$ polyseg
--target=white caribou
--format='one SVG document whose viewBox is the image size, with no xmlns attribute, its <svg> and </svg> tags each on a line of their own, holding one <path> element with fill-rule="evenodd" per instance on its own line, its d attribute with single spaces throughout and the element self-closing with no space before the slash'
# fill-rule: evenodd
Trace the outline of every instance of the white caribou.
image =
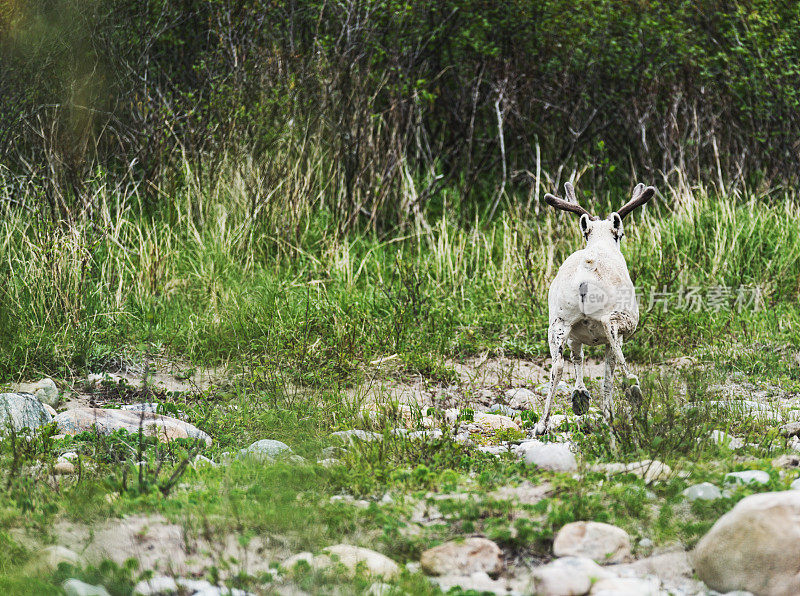
<svg viewBox="0 0 800 596">
<path fill-rule="evenodd" d="M 572 410 L 579 415 L 588 412 L 590 396 L 585 386 L 583 376 L 583 345 L 606 345 L 602 411 L 607 420 L 611 421 L 613 414 L 612 388 L 614 371 L 617 364 L 622 368 L 625 378 L 624 388 L 630 401 L 640 401 L 642 396 L 638 380 L 629 370 L 622 352 L 622 344 L 636 329 L 639 317 L 636 295 L 620 245 L 623 234 L 623 218 L 636 208 L 644 204 L 654 196 L 655 188 L 637 184 L 629 202 L 603 220 L 591 214 L 578 204 L 573 186 L 567 182 L 565 186 L 567 201 L 550 194 L 545 195 L 546 202 L 554 208 L 580 214 L 580 229 L 586 243 L 585 247 L 570 255 L 561 266 L 549 289 L 549 325 L 548 340 L 552 361 L 551 382 L 543 414 L 535 429 L 536 434 L 546 433 L 554 395 L 562 375 L 564 364 L 564 347 L 569 344 L 575 369 L 576 379 L 572 397 Z"/>
</svg>

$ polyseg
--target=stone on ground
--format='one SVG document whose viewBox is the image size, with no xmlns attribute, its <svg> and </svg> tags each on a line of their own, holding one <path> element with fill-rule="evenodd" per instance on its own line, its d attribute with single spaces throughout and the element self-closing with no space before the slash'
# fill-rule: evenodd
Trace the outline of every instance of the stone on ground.
<svg viewBox="0 0 800 596">
<path fill-rule="evenodd" d="M 734 472 L 726 474 L 724 478 L 724 483 L 728 485 L 746 485 L 750 484 L 759 485 L 765 485 L 769 483 L 770 478 L 767 472 L 759 470 L 745 470 L 747 471 Z"/>
<path fill-rule="evenodd" d="M 712 483 L 704 482 L 699 484 L 693 485 L 685 489 L 682 494 L 690 501 L 701 500 L 715 500 L 722 497 L 722 491 Z"/>
<path fill-rule="evenodd" d="M 534 408 L 540 396 L 526 388 L 513 388 L 506 391 L 505 396 L 508 401 L 508 404 L 511 408 L 519 410 L 526 410 Z"/>
<path fill-rule="evenodd" d="M 570 444 L 566 443 L 544 443 L 540 441 L 530 441 L 525 443 L 521 446 L 525 463 L 539 468 L 549 470 L 561 472 L 575 472 L 578 468 L 576 459 Z"/>
<path fill-rule="evenodd" d="M 602 579 L 614 577 L 614 574 L 603 568 L 587 557 L 564 557 L 542 566 L 535 568 L 532 573 L 532 587 L 533 593 L 543 596 L 580 596 L 588 594 L 593 584 Z"/>
<path fill-rule="evenodd" d="M 710 439 L 712 443 L 725 446 L 733 450 L 742 448 L 745 444 L 743 440 L 718 430 L 713 430 L 710 434 Z"/>
<path fill-rule="evenodd" d="M 63 457 L 59 457 L 57 461 L 54 466 L 53 471 L 55 475 L 69 475 L 75 473 L 75 466 L 72 462 L 67 459 Z"/>
<path fill-rule="evenodd" d="M 477 425 L 480 430 L 486 431 L 509 430 L 519 430 L 518 424 L 511 418 L 507 416 L 498 414 L 490 414 L 482 412 L 475 412 L 473 418 L 472 425 Z"/>
<path fill-rule="evenodd" d="M 180 590 L 175 579 L 171 577 L 162 575 L 156 575 L 149 579 L 138 582 L 134 587 L 133 592 L 134 596 L 155 596 L 163 594 L 171 594 L 176 593 Z"/>
<path fill-rule="evenodd" d="M 345 443 L 354 443 L 358 441 L 367 442 L 375 440 L 379 440 L 383 439 L 381 434 L 369 431 L 365 431 L 360 429 L 352 429 L 350 430 L 338 431 L 331 433 L 331 437 Z"/>
<path fill-rule="evenodd" d="M 465 592 L 482 594 L 489 593 L 503 595 L 508 594 L 508 589 L 505 581 L 499 580 L 493 580 L 487 573 L 478 571 L 467 576 L 449 575 L 433 578 L 432 582 L 436 583 L 443 592 L 448 593 L 454 588 L 460 588 L 459 594 Z"/>
<path fill-rule="evenodd" d="M 193 439 L 202 440 L 207 444 L 211 444 L 211 438 L 192 424 L 167 416 L 145 412 L 134 412 L 112 409 L 90 408 L 85 407 L 66 411 L 57 415 L 55 419 L 59 431 L 66 434 L 76 434 L 87 431 L 95 431 L 106 436 L 118 430 L 123 430 L 133 433 L 137 433 L 141 427 L 144 434 L 150 436 L 156 436 L 162 443 L 177 439 Z"/>
<path fill-rule="evenodd" d="M 396 577 L 399 573 L 399 567 L 394 561 L 382 554 L 369 549 L 343 544 L 339 544 L 322 549 L 330 556 L 332 560 L 338 558 L 338 563 L 341 563 L 346 569 L 352 573 L 357 572 L 359 568 L 363 566 L 370 575 L 383 577 L 389 579 Z"/>
<path fill-rule="evenodd" d="M 553 553 L 559 557 L 565 556 L 586 557 L 603 564 L 610 563 L 619 563 L 627 561 L 631 555 L 631 546 L 629 534 L 620 528 L 606 523 L 587 521 L 567 523 L 556 535 L 553 546 Z"/>
<path fill-rule="evenodd" d="M 590 596 L 659 596 L 663 593 L 660 588 L 660 583 L 657 578 L 628 578 L 613 577 L 600 580 L 591 587 Z"/>
<path fill-rule="evenodd" d="M 657 460 L 643 460 L 638 462 L 626 463 L 618 463 L 598 464 L 591 467 L 591 471 L 605 473 L 609 475 L 614 475 L 626 473 L 632 474 L 644 479 L 648 483 L 668 480 L 672 474 L 671 468 L 666 464 Z"/>
<path fill-rule="evenodd" d="M 471 537 L 460 541 L 456 540 L 448 542 L 427 550 L 422 553 L 420 561 L 422 570 L 428 575 L 439 576 L 455 575 L 460 576 L 469 576 L 477 572 L 481 572 L 491 575 L 498 575 L 502 570 L 502 551 L 493 541 L 483 538 Z"/>
<path fill-rule="evenodd" d="M 323 554 L 315 556 L 309 552 L 299 553 L 285 560 L 281 566 L 288 571 L 292 571 L 301 561 L 306 563 L 311 569 L 316 570 L 327 568 L 341 564 L 350 575 L 354 575 L 363 569 L 369 575 L 389 579 L 393 579 L 400 573 L 400 569 L 394 561 L 382 554 L 365 548 L 343 544 L 339 544 L 323 549 Z"/>
<path fill-rule="evenodd" d="M 59 392 L 58 388 L 53 380 L 49 378 L 44 378 L 34 383 L 22 383 L 18 384 L 13 387 L 13 392 L 32 394 L 42 403 L 51 407 L 57 407 L 59 400 Z"/>
<path fill-rule="evenodd" d="M 50 572 L 55 571 L 62 562 L 73 566 L 81 566 L 85 564 L 84 559 L 79 555 L 73 551 L 65 547 L 58 545 L 51 545 L 41 549 L 35 558 L 33 565 L 41 571 Z"/>
<path fill-rule="evenodd" d="M 261 460 L 270 460 L 283 455 L 288 455 L 292 454 L 291 448 L 281 441 L 268 439 L 263 439 L 253 443 L 249 446 L 239 451 L 239 457 L 248 457 Z"/>
<path fill-rule="evenodd" d="M 111 596 L 103 586 L 97 586 L 86 583 L 75 578 L 71 578 L 62 583 L 62 588 L 67 596 Z"/>
<path fill-rule="evenodd" d="M 783 491 L 758 494 L 744 498 L 730 511 L 721 517 L 697 545 L 692 556 L 697 574 L 710 588 L 722 592 L 744 590 L 763 595 L 786 596 L 800 594 L 800 491 Z"/>
<path fill-rule="evenodd" d="M 30 394 L 24 393 L 0 393 L 0 435 L 6 434 L 12 430 L 16 433 L 25 428 L 34 429 L 52 422 L 52 417 L 37 398 Z"/>
<path fill-rule="evenodd" d="M 706 591 L 705 586 L 694 578 L 694 571 L 688 554 L 682 549 L 678 551 L 668 552 L 637 560 L 631 563 L 613 566 L 614 572 L 620 577 L 631 577 L 646 578 L 655 576 L 661 581 L 662 589 L 671 594 L 701 594 Z"/>
</svg>

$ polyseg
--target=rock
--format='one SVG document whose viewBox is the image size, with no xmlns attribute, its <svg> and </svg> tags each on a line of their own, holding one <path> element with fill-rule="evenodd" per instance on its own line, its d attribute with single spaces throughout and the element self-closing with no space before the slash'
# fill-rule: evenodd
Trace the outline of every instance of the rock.
<svg viewBox="0 0 800 596">
<path fill-rule="evenodd" d="M 307 564 L 310 568 L 314 569 L 314 561 L 315 557 L 312 552 L 304 551 L 287 558 L 281 565 L 286 571 L 292 571 L 298 564 L 303 563 Z"/>
<path fill-rule="evenodd" d="M 798 478 L 793 481 L 790 485 L 790 489 L 793 490 L 800 490 L 800 478 Z"/>
<path fill-rule="evenodd" d="M 591 596 L 658 596 L 662 593 L 660 589 L 660 583 L 657 578 L 626 578 L 613 577 L 601 579 L 593 585 L 590 592 Z"/>
<path fill-rule="evenodd" d="M 431 430 L 427 430 L 411 431 L 406 433 L 406 438 L 413 440 L 435 440 L 441 438 L 443 435 L 443 431 L 439 429 L 433 429 Z"/>
<path fill-rule="evenodd" d="M 24 428 L 35 429 L 51 422 L 53 418 L 46 410 L 41 402 L 32 395 L 24 393 L 0 393 L 0 435 L 7 434 L 12 428 L 16 433 Z"/>
<path fill-rule="evenodd" d="M 384 555 L 368 549 L 344 544 L 339 544 L 323 549 L 323 554 L 316 556 L 309 552 L 302 552 L 288 558 L 282 563 L 282 567 L 290 572 L 296 568 L 298 564 L 305 563 L 313 570 L 318 570 L 341 564 L 352 575 L 363 568 L 369 574 L 375 576 L 381 576 L 387 579 L 392 579 L 399 575 L 400 570 L 396 563 Z"/>
<path fill-rule="evenodd" d="M 54 572 L 62 562 L 72 566 L 82 566 L 86 563 L 83 558 L 73 551 L 65 547 L 58 545 L 51 545 L 42 549 L 35 558 L 33 565 L 39 570 L 43 572 Z"/>
<path fill-rule="evenodd" d="M 792 422 L 781 426 L 779 430 L 782 435 L 786 437 L 791 437 L 800 434 L 800 422 Z"/>
<path fill-rule="evenodd" d="M 263 439 L 253 443 L 249 446 L 239 451 L 239 458 L 250 458 L 263 461 L 266 460 L 272 460 L 282 455 L 285 456 L 292 454 L 291 448 L 283 442 L 269 439 Z"/>
<path fill-rule="evenodd" d="M 392 585 L 381 582 L 372 583 L 366 593 L 366 596 L 389 596 L 395 593 L 399 593 L 399 591 Z"/>
<path fill-rule="evenodd" d="M 641 460 L 643 461 L 628 463 L 613 463 L 593 465 L 590 469 L 591 471 L 605 473 L 608 475 L 613 475 L 625 473 L 629 473 L 644 479 L 648 483 L 656 481 L 665 481 L 669 479 L 672 474 L 671 468 L 666 464 L 657 460 Z"/>
<path fill-rule="evenodd" d="M 499 580 L 493 580 L 487 573 L 478 571 L 466 576 L 451 575 L 433 578 L 433 582 L 437 584 L 442 592 L 448 593 L 454 588 L 461 588 L 456 592 L 460 594 L 465 592 L 483 594 L 488 593 L 505 595 L 509 593 L 505 581 Z"/>
<path fill-rule="evenodd" d="M 726 474 L 724 478 L 724 483 L 728 485 L 745 485 L 749 484 L 760 485 L 765 485 L 769 483 L 770 479 L 769 475 L 767 472 L 759 470 L 745 470 L 747 471 L 734 472 Z"/>
<path fill-rule="evenodd" d="M 530 441 L 523 444 L 525 447 L 523 453 L 525 463 L 543 469 L 561 472 L 573 472 L 578 470 L 577 462 L 571 444 L 567 443 L 545 443 L 538 441 Z"/>
<path fill-rule="evenodd" d="M 490 414 L 482 412 L 475 412 L 473 419 L 472 424 L 480 427 L 480 430 L 488 431 L 507 430 L 511 429 L 518 430 L 519 428 L 518 424 L 508 416 L 496 414 Z"/>
<path fill-rule="evenodd" d="M 772 460 L 771 465 L 776 468 L 795 468 L 800 467 L 800 455 L 796 454 L 784 454 Z"/>
<path fill-rule="evenodd" d="M 544 483 L 535 485 L 528 481 L 523 481 L 520 485 L 516 486 L 509 485 L 501 487 L 490 493 L 491 498 L 498 500 L 506 500 L 513 501 L 515 505 L 532 505 L 541 501 L 549 495 L 552 490 L 552 486 L 548 483 Z"/>
<path fill-rule="evenodd" d="M 766 404 L 763 404 L 753 400 L 712 400 L 701 404 L 693 403 L 687 404 L 687 407 L 704 407 L 722 410 L 738 416 L 752 416 L 760 420 L 781 420 L 783 416 L 781 412 Z"/>
<path fill-rule="evenodd" d="M 111 596 L 103 586 L 96 586 L 86 583 L 74 578 L 70 578 L 63 583 L 62 587 L 67 596 Z"/>
<path fill-rule="evenodd" d="M 483 538 L 472 537 L 459 541 L 450 541 L 423 552 L 420 559 L 421 568 L 427 575 L 440 576 L 454 575 L 459 576 L 469 576 L 476 572 L 482 572 L 492 575 L 498 575 L 502 570 L 502 551 L 493 541 Z"/>
<path fill-rule="evenodd" d="M 144 412 L 152 414 L 164 413 L 164 409 L 159 403 L 153 402 L 138 402 L 140 403 L 126 404 L 121 405 L 119 409 L 139 413 Z M 178 411 L 178 417 L 182 419 L 186 417 L 183 411 Z"/>
<path fill-rule="evenodd" d="M 73 463 L 67 459 L 60 457 L 54 466 L 53 470 L 54 474 L 59 475 L 69 475 L 75 473 L 75 467 Z"/>
<path fill-rule="evenodd" d="M 52 407 L 47 404 L 42 403 L 42 405 L 44 409 L 50 416 L 54 418 L 57 414 L 56 410 Z"/>
<path fill-rule="evenodd" d="M 186 578 L 174 578 L 163 575 L 157 575 L 148 580 L 143 580 L 136 584 L 133 591 L 134 596 L 157 596 L 177 594 L 191 594 L 195 596 L 245 596 L 249 593 L 242 590 L 216 586 L 212 585 L 209 581 Z"/>
<path fill-rule="evenodd" d="M 106 372 L 98 374 L 96 373 L 88 375 L 84 384 L 85 388 L 89 390 L 94 390 L 99 388 L 104 385 L 108 386 L 123 385 L 127 385 L 127 380 L 120 375 Z"/>
<path fill-rule="evenodd" d="M 688 553 L 682 550 L 664 553 L 641 559 L 631 563 L 613 566 L 615 573 L 620 577 L 637 577 L 641 578 L 656 577 L 661 581 L 663 590 L 671 594 L 704 594 L 706 590 L 702 583 L 694 579 L 694 571 Z"/>
<path fill-rule="evenodd" d="M 533 409 L 538 401 L 541 397 L 532 391 L 526 388 L 514 388 L 506 391 L 505 396 L 510 407 L 519 410 L 526 410 Z"/>
<path fill-rule="evenodd" d="M 90 408 L 83 407 L 59 413 L 55 418 L 59 431 L 68 434 L 76 434 L 87 431 L 95 431 L 106 436 L 117 430 L 125 430 L 131 433 L 138 433 L 140 427 L 146 436 L 156 436 L 161 442 L 168 442 L 175 439 L 195 439 L 204 441 L 208 446 L 213 441 L 207 434 L 189 423 L 167 416 L 143 412 L 132 412 L 112 409 Z"/>
<path fill-rule="evenodd" d="M 507 443 L 499 445 L 479 445 L 477 448 L 479 452 L 490 454 L 499 457 L 501 454 L 509 452 L 509 447 Z"/>
<path fill-rule="evenodd" d="M 378 433 L 356 429 L 349 430 L 332 432 L 330 436 L 342 442 L 351 444 L 360 441 L 367 442 L 377 440 L 382 440 L 382 435 Z"/>
<path fill-rule="evenodd" d="M 601 567 L 589 558 L 581 557 L 564 557 L 542 566 L 536 567 L 532 573 L 533 590 L 535 594 L 542 596 L 580 596 L 588 594 L 593 584 L 602 579 L 614 577 L 612 573 Z"/>
<path fill-rule="evenodd" d="M 198 468 L 208 467 L 215 468 L 220 465 L 211 459 L 201 454 L 197 454 L 192 462 L 193 467 L 197 469 Z"/>
<path fill-rule="evenodd" d="M 15 393 L 26 393 L 33 394 L 41 403 L 53 408 L 57 406 L 59 401 L 59 392 L 58 388 L 53 380 L 49 378 L 44 378 L 34 383 L 23 383 L 12 386 Z"/>
<path fill-rule="evenodd" d="M 586 557 L 600 563 L 619 563 L 627 561 L 631 555 L 631 545 L 629 535 L 622 529 L 606 523 L 587 521 L 580 521 L 567 524 L 560 529 L 555 538 L 553 545 L 553 553 L 559 557 L 565 556 Z"/>
<path fill-rule="evenodd" d="M 495 403 L 488 408 L 487 412 L 493 414 L 497 414 L 505 416 L 512 418 L 518 413 L 518 410 L 503 404 Z"/>
<path fill-rule="evenodd" d="M 341 564 L 353 575 L 363 567 L 367 573 L 373 576 L 381 576 L 387 579 L 392 579 L 399 575 L 400 569 L 394 561 L 382 554 L 369 549 L 343 544 L 339 544 L 322 549 L 333 562 Z"/>
<path fill-rule="evenodd" d="M 572 391 L 566 382 L 562 380 L 557 384 L 555 393 L 560 396 L 569 397 Z M 547 396 L 550 390 L 551 384 L 549 380 L 548 382 L 541 384 L 536 388 L 537 392 L 544 396 Z"/>
<path fill-rule="evenodd" d="M 134 587 L 133 592 L 134 596 L 157 596 L 163 594 L 172 594 L 178 592 L 179 587 L 175 579 L 168 576 L 158 575 L 149 579 L 138 582 Z"/>
<path fill-rule="evenodd" d="M 342 461 L 338 459 L 334 458 L 326 458 L 317 460 L 317 464 L 322 466 L 326 468 L 330 468 L 342 465 Z"/>
<path fill-rule="evenodd" d="M 713 430 L 710 434 L 710 439 L 712 443 L 725 446 L 733 450 L 742 448 L 745 444 L 743 440 L 718 430 Z"/>
<path fill-rule="evenodd" d="M 722 497 L 722 491 L 712 483 L 706 482 L 691 486 L 684 490 L 682 494 L 690 501 L 701 500 L 715 500 Z"/>
<path fill-rule="evenodd" d="M 781 595 L 800 595 L 800 574 L 797 569 L 800 558 L 800 491 L 784 491 L 757 494 L 744 498 L 730 511 L 722 516 L 698 543 L 692 556 L 698 577 L 712 589 L 722 592 L 745 590 L 758 594 Z"/>
<path fill-rule="evenodd" d="M 637 550 L 642 551 L 651 552 L 654 547 L 654 543 L 651 539 L 647 538 L 642 538 L 637 544 Z"/>
</svg>

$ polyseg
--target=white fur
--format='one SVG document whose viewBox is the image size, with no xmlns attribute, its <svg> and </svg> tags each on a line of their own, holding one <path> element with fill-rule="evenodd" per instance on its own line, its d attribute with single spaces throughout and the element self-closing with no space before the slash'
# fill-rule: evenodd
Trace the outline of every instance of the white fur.
<svg viewBox="0 0 800 596">
<path fill-rule="evenodd" d="M 622 219 L 615 211 L 606 220 L 592 219 L 584 213 L 580 220 L 580 227 L 585 240 L 585 247 L 572 254 L 564 261 L 550 287 L 548 296 L 549 312 L 548 342 L 552 359 L 551 383 L 542 417 L 534 431 L 538 433 L 546 432 L 555 392 L 562 375 L 564 363 L 563 351 L 566 345 L 570 347 L 576 375 L 574 392 L 586 391 L 583 376 L 583 345 L 606 345 L 605 368 L 602 409 L 607 420 L 611 420 L 613 413 L 612 389 L 614 369 L 618 365 L 622 368 L 632 394 L 641 398 L 638 380 L 629 370 L 622 352 L 622 342 L 636 330 L 639 317 L 634 285 L 631 280 L 625 259 L 620 250 L 620 244 L 623 233 Z M 567 194 L 574 194 L 569 186 Z"/>
</svg>

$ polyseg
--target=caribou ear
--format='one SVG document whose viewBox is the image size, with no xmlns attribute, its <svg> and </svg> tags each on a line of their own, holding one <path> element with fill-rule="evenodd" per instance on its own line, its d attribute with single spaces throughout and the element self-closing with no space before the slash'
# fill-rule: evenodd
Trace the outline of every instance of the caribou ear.
<svg viewBox="0 0 800 596">
<path fill-rule="evenodd" d="M 623 226 L 622 219 L 618 212 L 614 212 L 608 216 L 608 220 L 612 222 L 612 233 L 615 239 L 615 240 L 619 241 L 623 234 Z"/>
<path fill-rule="evenodd" d="M 590 215 L 586 214 L 582 214 L 580 218 L 580 228 L 584 238 L 588 240 L 588 238 L 590 227 Z"/>
</svg>

